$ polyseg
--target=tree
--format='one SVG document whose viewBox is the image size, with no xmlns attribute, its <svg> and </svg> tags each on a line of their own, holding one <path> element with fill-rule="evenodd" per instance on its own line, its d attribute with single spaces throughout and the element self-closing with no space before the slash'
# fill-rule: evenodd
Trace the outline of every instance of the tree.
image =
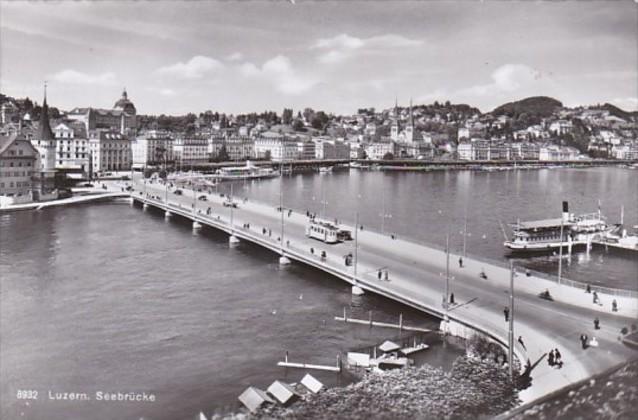
<svg viewBox="0 0 638 420">
<path fill-rule="evenodd" d="M 222 145 L 218 154 L 218 160 L 224 162 L 222 161 L 226 161 L 230 160 L 230 157 L 229 156 L 225 145 Z"/>
<path fill-rule="evenodd" d="M 292 125 L 292 126 L 295 131 L 306 131 L 305 128 L 303 121 L 301 119 L 297 118 L 298 119 L 295 119 Z"/>
<path fill-rule="evenodd" d="M 385 160 L 393 160 L 394 158 L 394 154 L 390 152 L 386 152 L 388 153 L 384 154 L 382 159 Z"/>
<path fill-rule="evenodd" d="M 315 113 L 311 121 L 311 123 L 312 127 L 319 130 L 324 129 L 327 124 L 329 121 L 329 117 L 322 111 L 318 111 L 320 112 Z"/>
<path fill-rule="evenodd" d="M 293 111 L 294 110 L 285 108 L 283 111 L 282 116 L 282 124 L 287 125 L 291 124 L 293 116 Z"/>
</svg>

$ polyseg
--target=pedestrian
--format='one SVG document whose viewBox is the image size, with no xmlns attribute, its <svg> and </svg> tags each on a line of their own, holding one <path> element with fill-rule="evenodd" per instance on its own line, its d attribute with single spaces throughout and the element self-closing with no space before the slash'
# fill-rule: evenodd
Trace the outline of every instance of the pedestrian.
<svg viewBox="0 0 638 420">
<path fill-rule="evenodd" d="M 519 335 L 518 340 L 518 341 L 525 350 L 526 350 L 526 347 L 523 341 L 522 336 Z"/>
<path fill-rule="evenodd" d="M 271 229 L 268 229 L 269 238 L 270 237 L 272 236 L 272 232 Z"/>
<path fill-rule="evenodd" d="M 506 322 L 510 321 L 509 320 L 510 311 L 508 307 L 505 307 L 503 310 L 505 321 Z"/>
<path fill-rule="evenodd" d="M 395 235 L 393 234 L 391 235 L 391 239 L 395 240 L 393 239 L 395 239 Z"/>
<path fill-rule="evenodd" d="M 382 276 L 382 272 L 380 269 L 378 272 L 378 279 L 381 280 Z"/>
<path fill-rule="evenodd" d="M 597 330 L 600 329 L 600 325 L 599 327 L 600 322 L 598 317 L 595 317 L 594 322 L 593 320 L 594 324 L 594 328 Z"/>
<path fill-rule="evenodd" d="M 314 248 L 311 247 L 310 250 L 311 254 L 314 255 Z"/>
<path fill-rule="evenodd" d="M 557 348 L 554 350 L 555 356 L 555 362 L 559 369 L 562 368 L 563 363 L 562 360 L 562 356 L 559 350 Z"/>
<path fill-rule="evenodd" d="M 586 334 L 581 334 L 580 338 L 582 347 L 582 349 L 586 349 L 587 348 L 587 344 L 588 338 Z"/>
<path fill-rule="evenodd" d="M 593 294 L 593 303 L 598 305 L 599 301 L 598 295 L 596 291 L 594 291 Z"/>
<path fill-rule="evenodd" d="M 591 288 L 590 284 L 587 284 L 586 289 L 586 293 L 591 293 Z"/>
<path fill-rule="evenodd" d="M 553 350 L 552 349 L 548 355 L 548 362 L 549 366 L 553 367 L 555 363 L 555 355 Z"/>
<path fill-rule="evenodd" d="M 290 247 L 290 242 L 288 239 L 286 243 L 287 247 Z"/>
<path fill-rule="evenodd" d="M 612 312 L 617 312 L 618 310 L 617 300 L 616 302 L 615 298 L 612 302 Z"/>
<path fill-rule="evenodd" d="M 384 273 L 384 279 L 385 281 L 389 281 L 389 274 L 387 269 Z"/>
<path fill-rule="evenodd" d="M 455 300 L 454 293 L 451 293 L 450 296 L 450 304 L 454 305 L 455 304 Z"/>
<path fill-rule="evenodd" d="M 458 260 L 459 266 L 461 269 L 463 266 L 463 258 L 461 257 L 459 257 L 459 262 Z"/>
</svg>

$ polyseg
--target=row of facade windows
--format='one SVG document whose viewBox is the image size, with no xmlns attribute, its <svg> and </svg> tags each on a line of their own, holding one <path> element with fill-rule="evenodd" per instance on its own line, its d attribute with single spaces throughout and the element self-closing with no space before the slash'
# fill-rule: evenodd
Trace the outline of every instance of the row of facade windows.
<svg viewBox="0 0 638 420">
<path fill-rule="evenodd" d="M 3 172 L 2 175 L 4 177 L 19 177 L 32 176 L 30 175 L 34 172 L 30 171 L 16 171 L 12 172 L 10 171 L 8 172 Z"/>
<path fill-rule="evenodd" d="M 7 166 L 5 161 L 0 160 L 0 167 L 15 167 L 13 166 L 22 167 L 22 166 L 27 167 L 31 167 L 32 165 L 33 164 L 29 161 L 30 162 L 24 162 L 24 164 L 23 166 L 23 162 L 18 162 L 18 164 L 16 165 L 14 165 L 14 162 L 7 162 L 9 163 Z"/>
<path fill-rule="evenodd" d="M 30 187 L 31 185 L 31 183 L 27 182 L 15 182 L 17 183 L 12 182 L 8 182 L 7 184 L 6 182 L 6 188 L 11 188 Z M 0 188 L 5 188 L 5 182 L 0 182 Z"/>
</svg>

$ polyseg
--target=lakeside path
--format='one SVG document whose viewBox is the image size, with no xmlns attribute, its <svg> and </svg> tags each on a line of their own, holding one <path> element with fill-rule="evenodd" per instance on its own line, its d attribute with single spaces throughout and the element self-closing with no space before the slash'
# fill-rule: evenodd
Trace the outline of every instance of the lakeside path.
<svg viewBox="0 0 638 420">
<path fill-rule="evenodd" d="M 96 201 L 108 200 L 116 198 L 123 198 L 131 195 L 127 192 L 108 190 L 94 190 L 97 192 L 84 195 L 73 196 L 68 198 L 46 201 L 12 205 L 0 208 L 0 213 L 5 212 L 32 210 L 40 210 L 48 207 L 63 206 L 85 203 Z"/>
</svg>

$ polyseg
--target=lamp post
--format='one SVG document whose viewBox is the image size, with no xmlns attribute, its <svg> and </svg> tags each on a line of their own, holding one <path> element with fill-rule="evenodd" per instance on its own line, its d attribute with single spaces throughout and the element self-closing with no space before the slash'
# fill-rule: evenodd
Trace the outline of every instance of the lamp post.
<svg viewBox="0 0 638 420">
<path fill-rule="evenodd" d="M 450 260 L 449 237 L 449 231 L 446 235 L 446 280 L 445 289 L 444 306 L 445 314 L 444 319 L 447 325 L 449 321 L 449 285 L 450 275 L 449 270 Z"/>
<path fill-rule="evenodd" d="M 280 189 L 279 193 L 280 199 L 280 204 L 279 206 L 281 214 L 281 224 L 280 247 L 280 251 L 281 255 L 279 259 L 280 265 L 285 265 L 290 264 L 290 259 L 285 256 L 284 247 L 284 217 L 283 194 L 283 141 L 282 139 L 281 148 L 281 154 L 280 177 Z"/>
<path fill-rule="evenodd" d="M 384 234 L 385 232 L 385 221 L 387 217 L 389 219 L 392 218 L 392 214 L 386 212 L 385 188 L 382 188 L 382 214 L 381 212 L 382 222 L 381 233 Z"/>
<path fill-rule="evenodd" d="M 509 374 L 512 381 L 514 377 L 513 364 L 513 358 L 514 336 L 514 282 L 515 272 L 512 259 L 510 261 L 510 291 L 509 314 L 509 329 L 508 333 L 509 347 L 509 355 L 508 353 L 509 361 L 508 363 L 509 367 Z"/>
</svg>

